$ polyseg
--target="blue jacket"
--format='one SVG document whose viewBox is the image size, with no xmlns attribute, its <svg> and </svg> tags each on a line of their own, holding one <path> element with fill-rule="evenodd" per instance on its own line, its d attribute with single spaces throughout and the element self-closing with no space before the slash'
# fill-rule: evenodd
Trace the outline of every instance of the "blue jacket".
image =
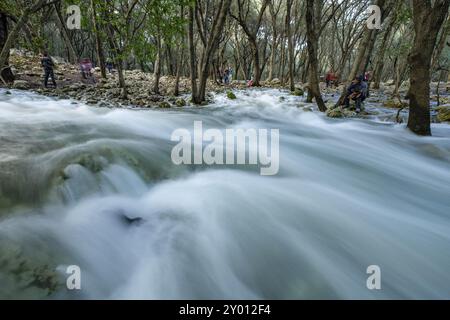
<svg viewBox="0 0 450 320">
<path fill-rule="evenodd" d="M 367 96 L 368 86 L 366 82 L 363 81 L 357 84 L 352 84 L 348 87 L 347 92 L 347 96 L 348 96 L 356 92 L 360 92 L 361 94 L 361 96 L 364 100 Z"/>
</svg>

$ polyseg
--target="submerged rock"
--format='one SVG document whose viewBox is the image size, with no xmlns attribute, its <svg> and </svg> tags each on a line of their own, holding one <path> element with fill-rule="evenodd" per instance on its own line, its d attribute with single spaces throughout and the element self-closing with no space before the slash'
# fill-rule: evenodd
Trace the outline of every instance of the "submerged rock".
<svg viewBox="0 0 450 320">
<path fill-rule="evenodd" d="M 231 100 L 236 100 L 237 98 L 236 96 L 232 91 L 228 91 L 227 94 L 227 98 Z"/>
<path fill-rule="evenodd" d="M 47 298 L 57 291 L 62 285 L 62 279 L 56 270 L 56 266 L 49 255 L 39 248 L 39 244 L 37 244 L 35 250 L 25 250 L 19 243 L 13 242 L 3 237 L 0 242 L 0 283 L 3 283 L 0 287 L 0 296 L 4 298 L 39 299 Z"/>
</svg>

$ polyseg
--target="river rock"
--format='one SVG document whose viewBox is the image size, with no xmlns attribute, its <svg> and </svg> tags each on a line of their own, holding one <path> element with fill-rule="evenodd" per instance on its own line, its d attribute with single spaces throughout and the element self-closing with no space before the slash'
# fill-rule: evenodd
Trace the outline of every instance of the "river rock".
<svg viewBox="0 0 450 320">
<path fill-rule="evenodd" d="M 273 85 L 277 85 L 281 84 L 281 83 L 280 79 L 276 78 L 275 78 L 269 82 Z"/>
<path fill-rule="evenodd" d="M 334 118 L 343 118 L 344 116 L 343 112 L 342 112 L 341 108 L 337 107 L 339 108 L 332 109 L 328 109 L 326 112 L 327 117 Z"/>
<path fill-rule="evenodd" d="M 158 106 L 159 108 L 168 109 L 166 108 L 171 108 L 171 106 L 168 102 L 164 101 L 163 101 L 159 103 Z"/>
<path fill-rule="evenodd" d="M 295 90 L 291 92 L 292 95 L 297 96 L 303 96 L 304 94 L 304 90 L 301 88 L 295 88 Z"/>
<path fill-rule="evenodd" d="M 383 102 L 383 106 L 387 108 L 393 108 L 397 109 L 405 107 L 409 106 L 407 105 L 409 104 L 405 102 L 401 102 L 397 100 L 392 100 L 392 99 Z"/>
<path fill-rule="evenodd" d="M 449 122 L 450 120 L 450 105 L 445 105 L 440 107 L 439 106 L 436 110 L 438 111 L 437 119 L 441 122 Z"/>
<path fill-rule="evenodd" d="M 25 90 L 30 89 L 30 85 L 28 81 L 24 80 L 15 80 L 13 84 L 13 88 L 18 89 Z"/>
<path fill-rule="evenodd" d="M 90 105 L 94 105 L 98 103 L 98 100 L 93 98 L 90 98 L 86 100 L 86 103 Z"/>
<path fill-rule="evenodd" d="M 187 105 L 187 104 L 186 100 L 182 98 L 178 98 L 175 102 L 175 105 L 179 107 L 183 107 Z"/>
<path fill-rule="evenodd" d="M 231 100 L 236 100 L 237 98 L 236 96 L 232 91 L 228 91 L 227 94 L 227 98 Z"/>
</svg>

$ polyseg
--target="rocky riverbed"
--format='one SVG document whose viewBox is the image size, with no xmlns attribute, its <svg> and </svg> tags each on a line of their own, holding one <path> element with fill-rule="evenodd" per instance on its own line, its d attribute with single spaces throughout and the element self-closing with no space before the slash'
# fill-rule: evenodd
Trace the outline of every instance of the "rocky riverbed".
<svg viewBox="0 0 450 320">
<path fill-rule="evenodd" d="M 108 73 L 106 79 L 101 78 L 100 69 L 96 67 L 93 71 L 93 79 L 89 80 L 83 79 L 78 66 L 63 61 L 55 58 L 56 65 L 55 72 L 57 83 L 57 88 L 44 88 L 42 84 L 43 80 L 43 73 L 40 64 L 40 57 L 29 53 L 18 51 L 13 51 L 9 60 L 17 80 L 9 87 L 16 89 L 35 91 L 40 94 L 61 99 L 70 99 L 98 107 L 121 108 L 180 108 L 190 105 L 190 95 L 191 87 L 189 78 L 181 77 L 179 81 L 179 96 L 175 95 L 176 76 L 164 76 L 160 78 L 160 88 L 159 93 L 152 92 L 154 80 L 153 74 L 135 70 L 125 70 L 125 76 L 127 87 L 127 97 L 123 98 L 118 83 L 118 77 L 117 72 Z M 327 116 L 333 118 L 362 118 L 377 115 L 381 108 L 385 113 L 392 114 L 388 121 L 405 122 L 408 114 L 408 101 L 404 99 L 392 98 L 395 86 L 391 83 L 382 83 L 380 90 L 372 90 L 371 95 L 365 102 L 366 110 L 359 114 L 353 109 L 347 109 L 334 106 L 343 89 L 342 85 L 335 88 L 322 88 L 324 96 L 328 109 Z M 438 83 L 433 83 L 431 87 L 433 93 L 431 97 L 432 121 L 436 123 L 450 121 L 450 83 L 441 83 L 439 88 L 440 96 L 436 95 Z M 226 86 L 211 80 L 208 83 L 207 91 L 216 93 L 227 92 L 227 97 L 232 100 L 237 98 L 233 91 L 247 89 L 245 81 L 233 81 L 232 84 Z M 295 92 L 290 93 L 304 100 L 309 84 L 297 83 Z M 287 90 L 278 78 L 271 81 L 262 83 L 263 87 Z M 399 90 L 400 96 L 404 97 L 408 89 L 407 82 Z M 213 95 L 209 94 L 207 103 L 212 102 Z"/>
</svg>

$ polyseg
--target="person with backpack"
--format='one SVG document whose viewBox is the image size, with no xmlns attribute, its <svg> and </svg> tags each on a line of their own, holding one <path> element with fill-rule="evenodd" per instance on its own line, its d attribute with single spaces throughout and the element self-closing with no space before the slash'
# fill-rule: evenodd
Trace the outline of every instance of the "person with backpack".
<svg viewBox="0 0 450 320">
<path fill-rule="evenodd" d="M 48 81 L 50 77 L 55 88 L 57 87 L 56 80 L 55 82 L 54 69 L 55 65 L 53 61 L 46 51 L 45 53 L 44 51 L 41 61 L 41 65 L 44 70 L 44 85 L 46 89 L 48 86 Z"/>
</svg>

